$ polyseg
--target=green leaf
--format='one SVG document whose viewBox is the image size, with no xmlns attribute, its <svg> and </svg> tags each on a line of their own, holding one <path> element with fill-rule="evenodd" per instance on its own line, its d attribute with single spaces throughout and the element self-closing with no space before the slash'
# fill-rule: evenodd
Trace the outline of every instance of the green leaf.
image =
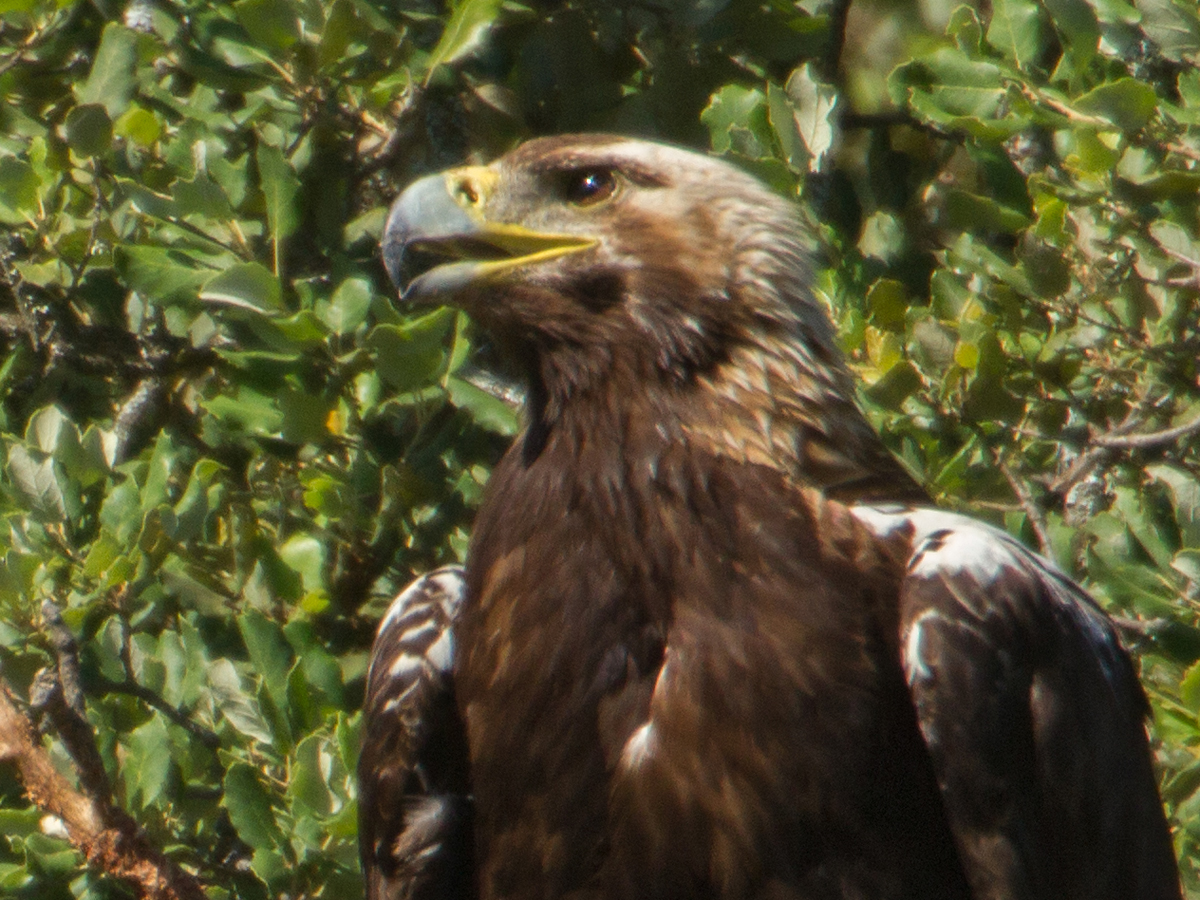
<svg viewBox="0 0 1200 900">
<path fill-rule="evenodd" d="M 1141 21 L 1141 15 L 1135 7 L 1124 0 L 1089 0 L 1096 12 L 1099 22 L 1108 25 L 1135 25 Z"/>
<path fill-rule="evenodd" d="M 885 374 L 864 391 L 871 401 L 886 408 L 899 409 L 904 400 L 920 388 L 923 380 L 910 362 L 904 361 L 890 367 Z"/>
<path fill-rule="evenodd" d="M 211 415 L 222 421 L 224 426 L 234 431 L 263 436 L 277 436 L 283 423 L 283 416 L 274 398 L 245 387 L 239 387 L 234 396 L 218 395 L 202 402 L 203 408 Z"/>
<path fill-rule="evenodd" d="M 274 814 L 272 796 L 259 779 L 257 771 L 249 763 L 235 762 L 227 769 L 222 783 L 224 794 L 221 804 L 228 810 L 230 819 L 240 838 L 256 850 L 276 848 L 284 843 L 284 836 Z"/>
<path fill-rule="evenodd" d="M 992 198 L 956 189 L 952 189 L 946 192 L 945 201 L 946 225 L 955 230 L 978 230 L 1013 233 L 1022 231 L 1031 224 L 1030 220 L 1021 213 L 1001 205 Z"/>
<path fill-rule="evenodd" d="M 866 300 L 871 313 L 870 320 L 877 327 L 888 328 L 903 324 L 910 301 L 906 289 L 902 283 L 893 279 L 881 278 L 872 284 L 867 293 Z"/>
<path fill-rule="evenodd" d="M 137 60 L 137 36 L 135 32 L 116 22 L 110 22 L 105 27 L 88 77 L 77 90 L 77 98 L 81 104 L 100 104 L 105 108 L 110 119 L 118 118 L 128 107 L 135 85 L 134 70 Z"/>
<path fill-rule="evenodd" d="M 67 141 L 72 150 L 81 157 L 92 157 L 101 155 L 111 148 L 113 133 L 113 125 L 103 105 L 97 104 L 81 104 L 72 109 L 65 122 L 65 132 Z"/>
<path fill-rule="evenodd" d="M 951 125 L 961 118 L 983 121 L 993 119 L 998 113 L 1005 96 L 1005 89 L 1000 68 L 993 63 L 973 60 L 957 48 L 942 47 L 898 68 L 888 77 L 889 89 L 896 102 L 911 105 L 916 112 L 935 121 Z"/>
<path fill-rule="evenodd" d="M 179 215 L 198 215 L 226 222 L 234 217 L 229 200 L 224 191 L 206 172 L 200 172 L 191 180 L 177 180 L 172 187 Z"/>
<path fill-rule="evenodd" d="M 232 6 L 237 19 L 257 45 L 264 49 L 276 51 L 287 51 L 300 40 L 299 9 L 289 0 L 239 0 Z"/>
<path fill-rule="evenodd" d="M 946 32 L 947 36 L 952 37 L 960 50 L 972 57 L 978 57 L 981 53 L 983 32 L 978 16 L 970 6 L 963 5 L 954 9 L 947 23 Z"/>
<path fill-rule="evenodd" d="M 1188 0 L 1182 3 L 1171 0 L 1139 0 L 1137 7 L 1142 16 L 1141 29 L 1154 43 L 1163 56 L 1175 63 L 1189 63 L 1194 66 L 1200 53 L 1200 18 L 1194 5 Z"/>
<path fill-rule="evenodd" d="M 296 747 L 288 789 L 292 801 L 310 814 L 326 817 L 335 810 L 335 799 L 325 778 L 325 772 L 329 770 L 331 761 L 326 737 L 314 733 L 303 739 Z"/>
<path fill-rule="evenodd" d="M 960 342 L 954 352 L 954 360 L 957 365 L 964 369 L 973 370 L 979 365 L 981 355 L 979 346 L 971 342 Z"/>
<path fill-rule="evenodd" d="M 298 223 L 298 217 L 295 200 L 300 187 L 300 182 L 294 170 L 279 148 L 266 144 L 260 144 L 256 156 L 260 180 L 260 187 L 264 195 L 269 229 L 274 248 L 275 268 L 276 274 L 281 274 L 282 254 L 282 243 L 295 229 Z"/>
<path fill-rule="evenodd" d="M 278 279 L 262 265 L 256 262 L 247 262 L 233 265 L 208 280 L 204 285 L 199 295 L 200 299 L 210 303 L 268 314 L 282 310 L 282 289 Z"/>
<path fill-rule="evenodd" d="M 322 67 L 335 65 L 341 60 L 351 42 L 362 31 L 353 0 L 334 0 L 327 13 L 324 27 L 322 31 L 319 52 L 319 62 Z"/>
<path fill-rule="evenodd" d="M 1122 130 L 1128 132 L 1138 131 L 1148 123 L 1157 110 L 1157 96 L 1150 86 L 1133 78 L 1123 78 L 1100 86 L 1078 98 L 1073 105 L 1079 111 L 1105 118 Z"/>
<path fill-rule="evenodd" d="M 775 135 L 783 151 L 783 159 L 794 172 L 803 172 L 808 170 L 809 154 L 793 115 L 793 110 L 786 91 L 773 82 L 768 82 L 766 92 L 769 119 Z"/>
<path fill-rule="evenodd" d="M 143 185 L 131 180 L 118 178 L 116 181 L 119 189 L 118 196 L 129 202 L 136 211 L 145 215 L 164 220 L 170 221 L 178 218 L 178 210 L 173 198 L 153 191 Z"/>
<path fill-rule="evenodd" d="M 334 334 L 341 335 L 352 332 L 365 320 L 370 308 L 373 297 L 373 291 L 369 282 L 364 278 L 348 278 L 340 284 L 327 303 L 317 303 L 316 313 Z"/>
<path fill-rule="evenodd" d="M 789 78 L 786 87 L 786 92 L 793 109 L 794 122 L 809 154 L 808 170 L 814 172 L 819 171 L 825 156 L 832 147 L 835 135 L 834 126 L 838 96 L 836 89 L 817 80 L 813 76 L 811 62 L 795 70 Z"/>
<path fill-rule="evenodd" d="M 760 90 L 732 84 L 723 87 L 712 96 L 707 107 L 701 112 L 701 120 L 709 130 L 712 149 L 719 153 L 732 152 L 739 131 L 752 135 L 766 125 L 769 129 L 769 118 L 764 94 Z M 746 155 L 753 157 L 761 156 L 765 149 L 760 147 Z"/>
<path fill-rule="evenodd" d="M 468 382 L 458 378 L 450 377 L 447 382 L 449 397 L 454 406 L 467 411 L 475 422 L 485 429 L 504 435 L 515 435 L 519 426 L 519 417 L 516 410 L 508 404 Z"/>
<path fill-rule="evenodd" d="M 260 675 L 270 697 L 280 709 L 286 709 L 288 700 L 287 695 L 288 676 L 293 662 L 291 649 L 285 639 L 280 626 L 256 610 L 250 610 L 238 617 L 237 623 L 254 670 Z"/>
<path fill-rule="evenodd" d="M 213 660 L 207 670 L 208 684 L 217 707 L 223 716 L 238 732 L 266 744 L 271 744 L 275 738 L 253 695 L 244 690 L 241 679 L 233 663 L 227 658 Z"/>
<path fill-rule="evenodd" d="M 144 724 L 130 732 L 126 741 L 127 755 L 121 768 L 124 777 L 128 801 L 143 807 L 150 806 L 161 796 L 166 785 L 171 765 L 171 750 L 165 724 L 160 716 L 155 715 Z"/>
<path fill-rule="evenodd" d="M 503 0 L 455 0 L 449 19 L 437 44 L 430 55 L 426 83 L 439 66 L 453 64 L 478 51 L 481 47 L 499 15 Z"/>
<path fill-rule="evenodd" d="M 1070 48 L 1074 55 L 1074 64 L 1077 69 L 1083 69 L 1095 56 L 1101 33 L 1095 10 L 1086 0 L 1043 0 L 1061 40 Z"/>
<path fill-rule="evenodd" d="M 256 317 L 250 323 L 252 328 L 269 347 L 286 354 L 294 355 L 304 349 L 314 348 L 324 344 L 328 334 L 326 326 L 311 310 L 301 310 L 290 316 L 270 318 Z"/>
<path fill-rule="evenodd" d="M 1166 485 L 1171 495 L 1177 525 L 1184 548 L 1200 549 L 1200 480 L 1184 469 L 1175 465 L 1155 463 L 1146 467 L 1146 474 Z"/>
<path fill-rule="evenodd" d="M 1189 708 L 1194 710 L 1200 708 L 1200 661 L 1188 668 L 1180 682 L 1180 700 Z"/>
<path fill-rule="evenodd" d="M 401 325 L 377 325 L 367 337 L 366 346 L 372 351 L 380 378 L 400 391 L 412 390 L 435 383 L 442 373 L 446 362 L 445 340 L 454 322 L 453 311 L 439 310 Z"/>
<path fill-rule="evenodd" d="M 283 417 L 281 428 L 281 435 L 284 440 L 300 443 L 319 443 L 328 436 L 329 430 L 327 422 L 331 411 L 331 404 L 325 397 L 307 391 L 288 389 L 278 395 L 278 405 Z"/>
<path fill-rule="evenodd" d="M 8 469 L 13 482 L 41 514 L 53 520 L 63 520 L 67 518 L 67 504 L 55 468 L 53 459 L 47 456 L 39 459 L 19 443 L 10 447 L 8 455 Z"/>
<path fill-rule="evenodd" d="M 120 116 L 113 124 L 114 133 L 119 136 L 124 137 L 143 147 L 150 147 L 162 136 L 163 130 L 162 125 L 154 113 L 137 105 L 133 105 Z"/>
<path fill-rule="evenodd" d="M 41 180 L 31 165 L 23 160 L 10 156 L 1 156 L 0 161 L 0 202 L 15 212 L 36 213 L 38 206 L 39 191 Z"/>
<path fill-rule="evenodd" d="M 43 454 L 52 455 L 59 446 L 61 435 L 68 429 L 75 429 L 75 441 L 78 442 L 78 432 L 74 425 L 57 406 L 50 406 L 40 410 L 30 417 L 25 434 L 25 442 L 36 445 Z"/>
<path fill-rule="evenodd" d="M 986 35 L 987 42 L 1010 60 L 1020 69 L 1027 70 L 1036 62 L 1041 49 L 1042 37 L 1039 5 L 1031 0 L 992 0 L 992 16 Z"/>
<path fill-rule="evenodd" d="M 312 534 L 299 534 L 294 536 L 279 547 L 280 558 L 290 568 L 300 574 L 305 590 L 310 592 L 323 589 L 325 585 L 325 572 L 326 558 L 324 542 Z"/>
<path fill-rule="evenodd" d="M 201 266 L 195 258 L 182 252 L 159 247 L 126 245 L 119 248 L 115 256 L 117 270 L 129 286 L 138 292 L 150 303 L 162 303 L 185 298 L 195 298 L 198 288 L 213 276 L 213 269 Z"/>
</svg>

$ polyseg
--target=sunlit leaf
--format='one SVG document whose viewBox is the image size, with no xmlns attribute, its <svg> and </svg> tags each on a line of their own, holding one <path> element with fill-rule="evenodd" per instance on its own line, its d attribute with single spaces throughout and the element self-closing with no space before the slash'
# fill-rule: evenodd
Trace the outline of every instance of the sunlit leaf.
<svg viewBox="0 0 1200 900">
<path fill-rule="evenodd" d="M 87 79 L 78 87 L 77 94 L 80 104 L 99 104 L 105 108 L 110 119 L 119 117 L 128 106 L 135 85 L 134 70 L 137 60 L 136 34 L 122 24 L 111 22 L 105 27 Z"/>
<path fill-rule="evenodd" d="M 441 37 L 431 53 L 428 64 L 430 76 L 439 66 L 453 64 L 478 50 L 498 17 L 502 6 L 501 0 L 455 0 Z"/>
<path fill-rule="evenodd" d="M 256 262 L 235 264 L 206 281 L 199 294 L 200 299 L 210 303 L 264 313 L 273 313 L 282 308 L 282 291 L 278 279 L 262 265 Z"/>
<path fill-rule="evenodd" d="M 1078 98 L 1073 105 L 1082 112 L 1100 116 L 1107 119 L 1123 130 L 1132 132 L 1142 128 L 1153 116 L 1157 108 L 1157 97 L 1152 87 L 1132 78 L 1124 78 L 1100 86 Z"/>
</svg>

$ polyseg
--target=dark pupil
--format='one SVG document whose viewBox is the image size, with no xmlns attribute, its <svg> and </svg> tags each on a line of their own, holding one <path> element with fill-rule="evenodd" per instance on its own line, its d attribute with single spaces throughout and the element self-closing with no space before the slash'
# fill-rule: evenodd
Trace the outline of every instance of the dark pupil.
<svg viewBox="0 0 1200 900">
<path fill-rule="evenodd" d="M 611 181 L 610 176 L 604 172 L 592 171 L 577 175 L 570 188 L 571 199 L 577 201 L 583 201 L 597 197 L 605 192 L 609 188 Z"/>
</svg>

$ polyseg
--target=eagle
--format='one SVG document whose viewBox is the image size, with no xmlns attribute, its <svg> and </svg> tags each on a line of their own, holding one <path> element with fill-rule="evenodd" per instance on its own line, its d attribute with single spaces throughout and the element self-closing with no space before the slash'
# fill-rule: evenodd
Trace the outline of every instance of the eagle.
<svg viewBox="0 0 1200 900">
<path fill-rule="evenodd" d="M 1108 618 L 1078 584 L 1002 530 L 939 508 L 886 449 L 861 412 L 829 319 L 811 289 L 810 243 L 795 205 L 728 162 L 674 146 L 605 134 L 533 139 L 487 166 L 467 166 L 416 180 L 393 203 L 383 235 L 383 260 L 407 303 L 453 305 L 469 313 L 526 381 L 525 426 L 489 478 L 464 565 L 426 574 L 397 598 L 380 625 L 368 676 L 360 784 L 360 850 L 370 898 L 627 900 L 1177 900 L 1182 894 L 1145 728 L 1149 709 L 1133 663 Z"/>
</svg>

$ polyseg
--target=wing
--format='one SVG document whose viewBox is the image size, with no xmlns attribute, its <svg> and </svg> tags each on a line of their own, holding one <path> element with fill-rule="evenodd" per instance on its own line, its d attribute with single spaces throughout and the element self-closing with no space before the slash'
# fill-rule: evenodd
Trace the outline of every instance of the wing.
<svg viewBox="0 0 1200 900">
<path fill-rule="evenodd" d="M 936 771 L 948 817 L 976 898 L 987 900 L 1179 900 L 1180 887 L 1169 835 L 1156 785 L 1145 727 L 1149 708 L 1133 666 L 1107 618 L 1075 582 L 1002 532 L 954 514 L 922 509 L 902 516 L 913 528 L 912 552 L 900 594 L 901 657 L 920 725 Z"/>
<path fill-rule="evenodd" d="M 468 898 L 473 892 L 473 842 L 465 731 L 456 707 L 452 677 L 455 650 L 453 626 L 466 594 L 462 568 L 444 567 L 415 580 L 393 602 L 379 627 L 372 651 L 366 695 L 364 740 L 358 768 L 360 857 L 367 884 L 367 900 L 407 900 Z"/>
</svg>

